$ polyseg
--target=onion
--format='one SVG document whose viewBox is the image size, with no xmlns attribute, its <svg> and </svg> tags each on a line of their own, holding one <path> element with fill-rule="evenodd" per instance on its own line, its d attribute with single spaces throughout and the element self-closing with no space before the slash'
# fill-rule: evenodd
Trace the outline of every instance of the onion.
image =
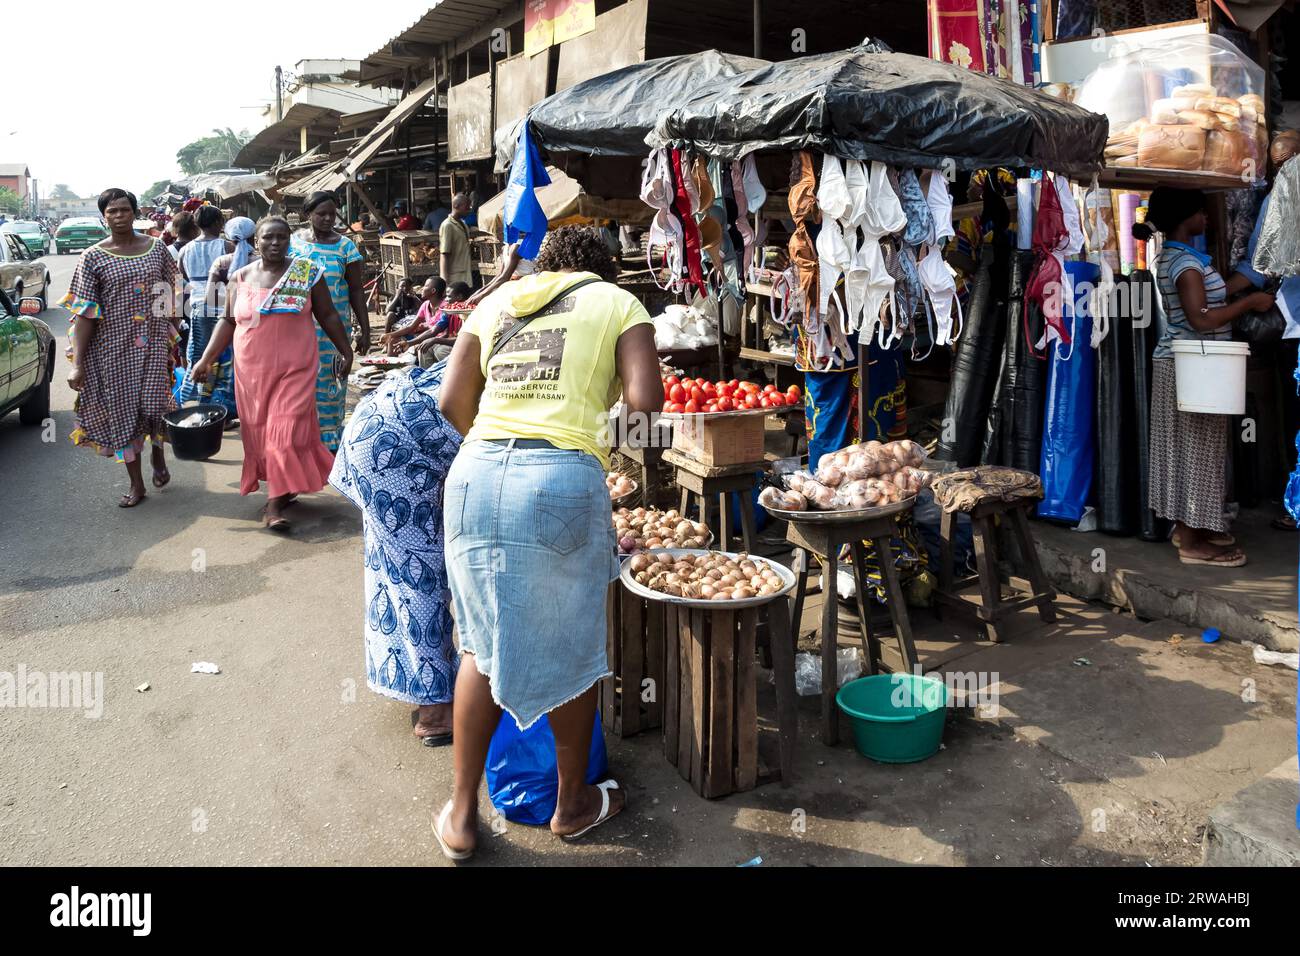
<svg viewBox="0 0 1300 956">
<path fill-rule="evenodd" d="M 619 541 L 619 548 L 626 553 L 630 553 L 636 549 L 639 540 L 630 536 L 624 536 Z"/>
</svg>

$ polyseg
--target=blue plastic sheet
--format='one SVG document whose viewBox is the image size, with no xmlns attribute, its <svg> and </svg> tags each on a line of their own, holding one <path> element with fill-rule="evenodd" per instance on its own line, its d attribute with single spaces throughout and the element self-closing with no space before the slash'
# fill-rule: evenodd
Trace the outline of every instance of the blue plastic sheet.
<svg viewBox="0 0 1300 956">
<path fill-rule="evenodd" d="M 1099 267 L 1089 262 L 1066 262 L 1067 289 L 1062 318 L 1072 326 L 1072 345 L 1065 346 L 1058 342 L 1051 352 L 1040 469 L 1045 496 L 1038 509 L 1039 516 L 1077 523 L 1082 516 L 1091 490 L 1094 466 L 1096 367 L 1096 353 L 1090 346 L 1092 318 L 1088 308 L 1088 293 L 1099 279 Z"/>
<path fill-rule="evenodd" d="M 509 821 L 532 825 L 547 825 L 555 811 L 558 788 L 558 774 L 555 751 L 555 739 L 545 715 L 525 730 L 521 730 L 509 713 L 504 713 L 490 744 L 485 765 L 489 796 L 495 808 Z M 607 778 L 608 766 L 601 720 L 597 712 L 594 722 L 586 782 L 593 785 Z"/>
<path fill-rule="evenodd" d="M 520 258 L 527 260 L 536 259 L 548 226 L 548 220 L 536 195 L 536 188 L 549 185 L 551 181 L 526 124 L 521 131 L 507 187 L 503 213 L 504 227 L 504 241 L 508 244 L 522 241 L 520 247 Z"/>
</svg>

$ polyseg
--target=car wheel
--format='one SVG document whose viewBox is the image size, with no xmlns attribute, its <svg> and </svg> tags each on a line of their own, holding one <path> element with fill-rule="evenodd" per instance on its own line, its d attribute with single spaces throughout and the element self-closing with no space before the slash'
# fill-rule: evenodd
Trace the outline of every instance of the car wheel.
<svg viewBox="0 0 1300 956">
<path fill-rule="evenodd" d="M 19 408 L 19 419 L 21 424 L 27 426 L 40 425 L 49 418 L 50 412 L 51 390 L 51 382 L 54 372 L 54 351 L 52 346 L 47 361 L 46 373 L 41 384 L 37 388 Z"/>
<path fill-rule="evenodd" d="M 41 311 L 44 312 L 49 306 L 49 301 L 51 278 L 47 271 L 43 276 L 42 290 L 39 297 L 42 307 Z"/>
</svg>

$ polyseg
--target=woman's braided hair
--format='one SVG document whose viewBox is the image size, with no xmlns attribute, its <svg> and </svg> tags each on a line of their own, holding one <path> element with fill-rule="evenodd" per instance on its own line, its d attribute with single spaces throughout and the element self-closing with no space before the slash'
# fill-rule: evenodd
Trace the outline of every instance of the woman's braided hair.
<svg viewBox="0 0 1300 956">
<path fill-rule="evenodd" d="M 617 267 L 605 241 L 597 231 L 581 226 L 572 225 L 561 227 L 548 235 L 534 263 L 538 271 L 564 271 L 591 272 L 608 282 L 613 282 L 617 277 Z"/>
</svg>

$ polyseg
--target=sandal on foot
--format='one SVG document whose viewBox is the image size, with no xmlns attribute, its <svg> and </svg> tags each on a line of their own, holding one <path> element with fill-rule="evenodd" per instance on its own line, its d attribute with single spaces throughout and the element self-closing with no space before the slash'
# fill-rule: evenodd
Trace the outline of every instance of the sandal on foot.
<svg viewBox="0 0 1300 956">
<path fill-rule="evenodd" d="M 1288 516 L 1274 519 L 1270 522 L 1270 527 L 1276 530 L 1283 531 L 1294 532 L 1300 529 L 1295 520 Z"/>
<path fill-rule="evenodd" d="M 610 790 L 620 790 L 619 784 L 612 778 L 595 785 L 601 794 L 601 811 L 593 822 L 575 833 L 561 836 L 562 841 L 571 842 L 575 841 L 600 825 L 608 821 L 625 807 L 621 807 L 612 814 L 610 813 L 611 805 L 609 794 Z"/>
<path fill-rule="evenodd" d="M 137 495 L 134 491 L 132 491 L 122 495 L 118 503 L 118 507 L 123 508 L 132 508 L 140 504 L 148 496 L 142 492 Z"/>
<path fill-rule="evenodd" d="M 424 747 L 437 748 L 451 745 L 453 742 L 453 733 L 440 734 L 424 736 L 416 735 Z"/>
<path fill-rule="evenodd" d="M 433 822 L 433 834 L 444 856 L 453 861 L 462 861 L 470 858 L 473 854 L 473 849 L 460 851 L 452 850 L 445 841 L 442 830 L 454 804 L 449 800 Z"/>
<path fill-rule="evenodd" d="M 1185 555 L 1180 552 L 1179 557 L 1180 562 L 1189 565 L 1199 565 L 1230 568 L 1235 568 L 1243 566 L 1248 562 L 1245 554 L 1237 551 L 1233 557 L 1234 551 L 1223 551 L 1209 557 L 1198 557 Z"/>
<path fill-rule="evenodd" d="M 171 476 L 168 469 L 164 468 L 160 470 L 154 470 L 152 476 L 152 483 L 154 487 L 160 489 L 166 486 L 170 481 Z"/>
</svg>

